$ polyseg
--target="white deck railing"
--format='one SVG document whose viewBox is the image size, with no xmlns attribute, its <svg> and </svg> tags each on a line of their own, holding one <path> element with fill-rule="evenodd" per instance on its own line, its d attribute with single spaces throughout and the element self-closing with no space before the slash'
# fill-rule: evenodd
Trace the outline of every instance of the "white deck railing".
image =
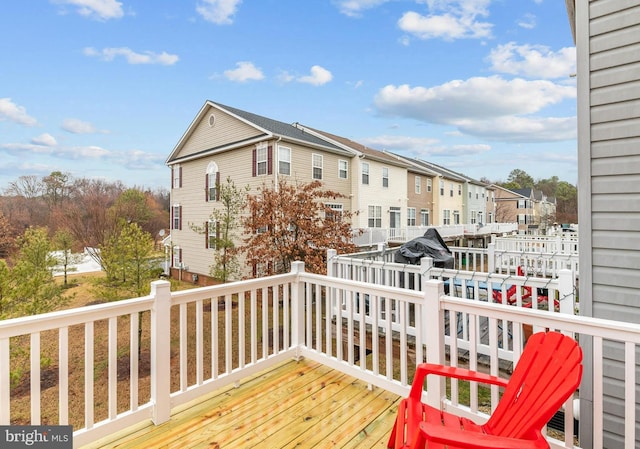
<svg viewBox="0 0 640 449">
<path fill-rule="evenodd" d="M 596 449 L 602 447 L 608 396 L 603 393 L 604 348 L 613 344 L 623 347 L 624 389 L 624 438 L 630 448 L 635 442 L 636 372 L 636 352 L 640 339 L 640 326 L 445 296 L 443 280 L 423 281 L 421 291 L 305 273 L 302 263 L 295 263 L 290 274 L 172 293 L 166 280 L 153 282 L 151 296 L 0 322 L 0 426 L 12 423 L 11 373 L 12 351 L 18 337 L 30 340 L 30 424 L 40 424 L 45 414 L 49 425 L 73 423 L 76 447 L 136 423 L 151 419 L 158 424 L 167 420 L 176 406 L 291 357 L 309 357 L 398 395 L 407 395 L 416 364 L 425 361 L 484 368 L 494 374 L 507 373 L 520 355 L 528 327 L 555 329 L 575 335 L 588 351 L 584 362 L 592 364 L 593 378 L 583 384 L 583 393 L 593 405 L 588 421 L 594 424 L 585 430 Z M 462 399 L 459 385 L 454 382 L 447 396 L 439 383 L 429 384 L 427 401 L 447 408 L 481 418 L 497 404 L 498 390 L 492 389 L 486 407 L 478 397 L 480 390 L 475 384 L 470 387 L 470 400 Z M 59 352 L 55 359 L 59 397 L 57 410 L 44 410 L 40 384 L 41 336 L 54 333 Z M 550 440 L 554 448 L 573 447 L 573 407 L 565 407 L 565 441 Z M 149 383 L 139 375 L 139 350 L 150 358 Z M 101 382 L 103 371 L 108 387 L 107 397 L 95 397 L 95 382 Z M 83 372 L 84 385 L 70 385 L 70 373 L 78 369 Z M 129 359 L 128 375 L 119 379 L 118 366 L 122 358 Z M 73 410 L 71 394 L 84 397 L 82 410 Z M 470 330 L 464 339 L 454 329 L 463 322 Z M 143 339 L 137 339 L 139 314 L 143 314 Z M 107 357 L 98 357 L 95 347 L 108 346 Z M 387 320 L 384 311 L 394 310 L 397 320 Z M 96 402 L 106 403 L 106 411 L 97 413 Z M 174 322 L 179 324 L 176 334 L 170 331 Z M 487 328 L 485 333 L 475 331 L 480 327 Z"/>
</svg>

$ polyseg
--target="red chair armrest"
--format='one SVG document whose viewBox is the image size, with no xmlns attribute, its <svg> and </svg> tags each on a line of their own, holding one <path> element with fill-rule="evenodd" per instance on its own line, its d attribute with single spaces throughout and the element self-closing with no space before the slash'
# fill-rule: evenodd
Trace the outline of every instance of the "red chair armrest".
<svg viewBox="0 0 640 449">
<path fill-rule="evenodd" d="M 506 387 L 508 383 L 506 379 L 467 369 L 427 363 L 423 363 L 417 367 L 409 397 L 419 400 L 422 394 L 424 380 L 427 375 L 432 374 L 463 380 L 474 381 L 492 385 L 497 385 L 502 387 Z"/>
<path fill-rule="evenodd" d="M 433 424 L 425 422 L 421 422 L 419 426 L 420 432 L 427 441 L 472 449 L 548 449 L 549 446 L 542 434 L 538 433 L 538 438 L 534 440 L 517 439 L 461 430 L 457 428 L 449 428 L 445 427 L 440 424 Z"/>
</svg>

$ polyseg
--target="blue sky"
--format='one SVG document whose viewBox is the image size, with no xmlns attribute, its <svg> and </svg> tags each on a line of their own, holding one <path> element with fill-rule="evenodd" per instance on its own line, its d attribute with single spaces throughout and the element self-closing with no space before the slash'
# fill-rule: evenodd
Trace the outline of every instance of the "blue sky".
<svg viewBox="0 0 640 449">
<path fill-rule="evenodd" d="M 207 99 L 286 122 L 297 122 L 350 138 L 373 148 L 424 159 L 476 178 L 505 181 L 512 169 L 523 169 L 535 179 L 555 177 L 577 183 L 575 50 L 564 5 L 560 0 L 27 0 L 4 0 L 0 5 L 0 27 L 5 37 L 0 42 L 0 191 L 22 175 L 46 176 L 56 169 L 80 177 L 101 178 L 143 188 L 169 187 L 169 172 L 164 161 Z"/>
</svg>

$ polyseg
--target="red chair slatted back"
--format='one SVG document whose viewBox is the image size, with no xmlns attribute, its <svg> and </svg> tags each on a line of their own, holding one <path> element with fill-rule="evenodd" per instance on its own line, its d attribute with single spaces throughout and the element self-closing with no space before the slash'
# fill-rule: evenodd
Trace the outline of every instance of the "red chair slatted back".
<svg viewBox="0 0 640 449">
<path fill-rule="evenodd" d="M 492 434 L 516 438 L 532 438 L 535 431 L 543 428 L 549 421 L 560 407 L 573 393 L 580 384 L 582 372 L 582 351 L 575 339 L 556 332 L 541 332 L 535 334 L 529 339 L 517 364 L 497 408 L 485 425 L 485 429 Z"/>
</svg>

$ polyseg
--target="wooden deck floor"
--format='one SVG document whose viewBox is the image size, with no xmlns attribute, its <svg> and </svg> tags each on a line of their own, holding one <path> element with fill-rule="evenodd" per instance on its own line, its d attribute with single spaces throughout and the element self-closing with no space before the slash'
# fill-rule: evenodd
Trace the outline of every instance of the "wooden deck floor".
<svg viewBox="0 0 640 449">
<path fill-rule="evenodd" d="M 375 387 L 371 392 L 365 383 L 313 361 L 286 362 L 242 382 L 239 388 L 227 387 L 183 407 L 173 414 L 170 421 L 159 426 L 147 425 L 135 427 L 83 447 L 84 449 L 109 448 L 214 448 L 218 449 L 233 448 L 384 448 L 394 421 L 400 397 Z"/>
</svg>

